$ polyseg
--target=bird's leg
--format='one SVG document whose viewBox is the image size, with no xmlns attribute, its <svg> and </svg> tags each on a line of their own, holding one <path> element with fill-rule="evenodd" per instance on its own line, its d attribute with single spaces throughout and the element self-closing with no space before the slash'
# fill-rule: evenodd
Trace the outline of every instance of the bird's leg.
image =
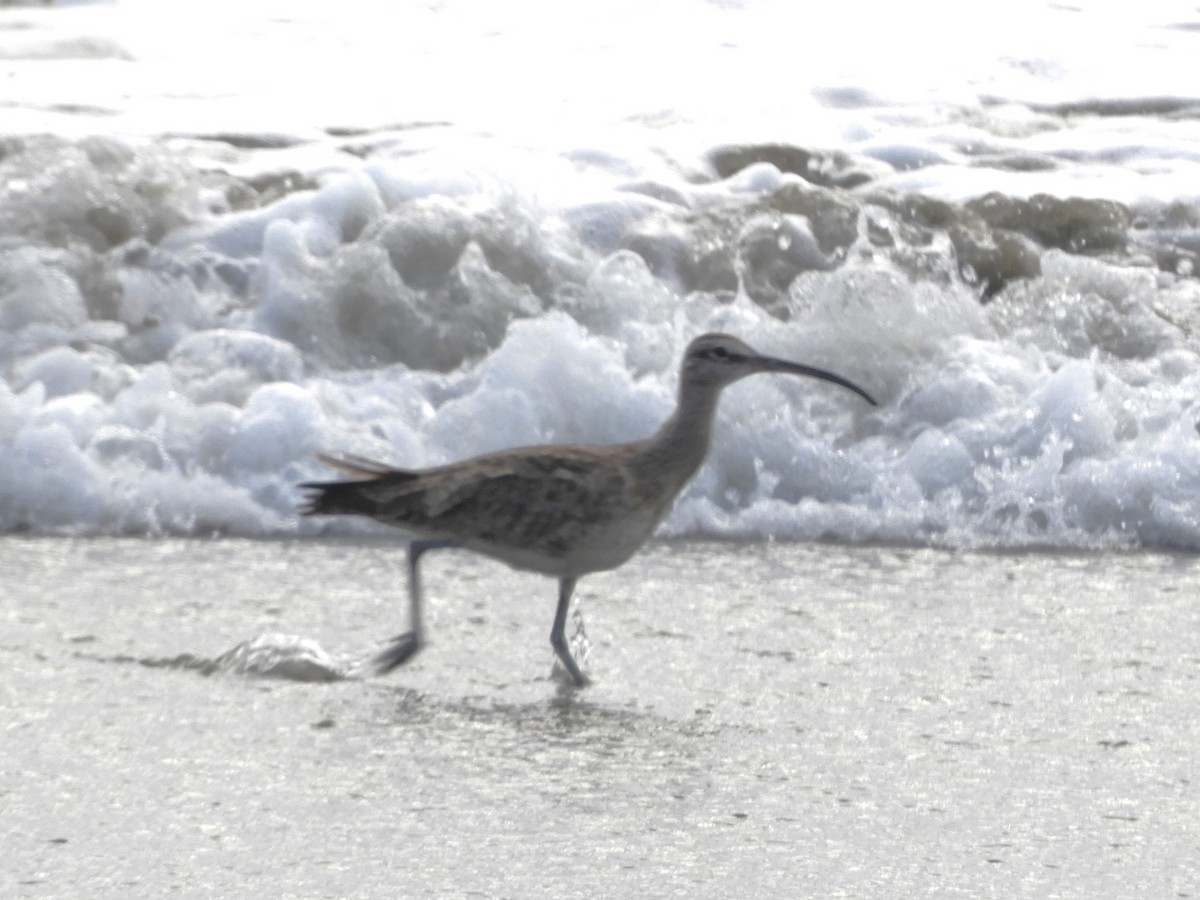
<svg viewBox="0 0 1200 900">
<path fill-rule="evenodd" d="M 574 577 L 563 577 L 559 583 L 559 599 L 550 639 L 551 644 L 558 659 L 577 687 L 582 687 L 587 684 L 587 680 L 571 655 L 565 632 L 566 619 L 576 581 Z"/>
<path fill-rule="evenodd" d="M 429 550 L 448 548 L 459 546 L 455 541 L 441 539 L 412 540 L 408 548 L 408 581 L 410 604 L 410 631 L 396 636 L 386 649 L 373 658 L 372 665 L 376 673 L 382 675 L 407 662 L 422 646 L 422 621 L 421 616 L 422 596 L 418 568 L 420 557 Z"/>
</svg>

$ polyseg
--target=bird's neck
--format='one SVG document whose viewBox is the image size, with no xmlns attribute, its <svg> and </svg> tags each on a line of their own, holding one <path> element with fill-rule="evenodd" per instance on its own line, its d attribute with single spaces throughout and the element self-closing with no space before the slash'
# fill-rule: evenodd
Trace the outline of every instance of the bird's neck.
<svg viewBox="0 0 1200 900">
<path fill-rule="evenodd" d="M 721 388 L 686 383 L 681 383 L 676 410 L 648 443 L 643 456 L 643 470 L 647 478 L 662 482 L 662 488 L 670 491 L 672 497 L 688 481 L 705 460 L 709 447 L 713 422 Z"/>
</svg>

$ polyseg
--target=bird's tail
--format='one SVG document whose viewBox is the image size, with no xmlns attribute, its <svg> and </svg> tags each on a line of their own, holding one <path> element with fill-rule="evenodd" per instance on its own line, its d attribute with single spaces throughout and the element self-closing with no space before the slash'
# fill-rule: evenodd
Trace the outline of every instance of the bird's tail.
<svg viewBox="0 0 1200 900">
<path fill-rule="evenodd" d="M 298 511 L 304 516 L 318 515 L 357 514 L 370 515 L 374 510 L 374 504 L 361 493 L 362 481 L 334 481 L 332 482 L 311 482 L 300 484 L 300 488 L 305 491 L 305 497 Z"/>
<path fill-rule="evenodd" d="M 334 455 L 318 453 L 315 458 L 324 464 L 345 474 L 364 480 L 399 471 L 393 467 L 371 459 L 352 454 L 344 454 Z"/>
<path fill-rule="evenodd" d="M 318 453 L 318 459 L 328 465 L 354 477 L 356 480 L 311 482 L 298 485 L 307 494 L 299 511 L 302 515 L 336 515 L 345 514 L 374 515 L 378 510 L 380 498 L 371 488 L 379 486 L 380 479 L 404 482 L 416 477 L 415 473 L 393 468 L 377 462 L 359 457 L 335 457 Z"/>
</svg>

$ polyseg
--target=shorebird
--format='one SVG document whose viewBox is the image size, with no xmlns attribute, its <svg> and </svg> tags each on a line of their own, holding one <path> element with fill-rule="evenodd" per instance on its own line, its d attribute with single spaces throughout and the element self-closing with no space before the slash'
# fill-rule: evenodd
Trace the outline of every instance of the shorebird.
<svg viewBox="0 0 1200 900">
<path fill-rule="evenodd" d="M 760 354 L 735 336 L 708 333 L 691 341 L 683 357 L 676 410 L 652 437 L 625 443 L 602 445 L 554 444 L 504 450 L 425 470 L 403 470 L 362 458 L 319 455 L 321 461 L 353 477 L 353 481 L 309 482 L 303 515 L 359 514 L 403 529 L 415 537 L 408 546 L 410 630 L 396 637 L 372 662 L 379 675 L 406 663 L 423 645 L 422 596 L 418 568 L 420 557 L 429 550 L 452 547 L 470 549 L 518 568 L 557 577 L 560 590 L 549 641 L 559 661 L 577 687 L 587 680 L 571 654 L 565 635 L 566 617 L 577 580 L 584 575 L 621 566 L 645 542 L 707 455 L 715 411 L 722 388 L 755 373 L 786 373 L 817 378 L 849 389 L 874 406 L 874 398 L 851 381 L 825 370 Z"/>
</svg>

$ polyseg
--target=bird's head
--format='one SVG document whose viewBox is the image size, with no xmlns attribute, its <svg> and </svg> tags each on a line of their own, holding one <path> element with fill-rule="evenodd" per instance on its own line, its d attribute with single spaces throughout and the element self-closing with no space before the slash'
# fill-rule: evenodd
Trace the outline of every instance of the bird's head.
<svg viewBox="0 0 1200 900">
<path fill-rule="evenodd" d="M 681 378 L 684 385 L 694 385 L 698 387 L 721 388 L 744 377 L 758 373 L 773 372 L 808 376 L 837 384 L 854 392 L 872 405 L 877 405 L 875 400 L 864 390 L 848 380 L 825 370 L 761 354 L 739 339 L 728 334 L 710 333 L 696 338 L 689 344 L 683 359 Z"/>
</svg>

